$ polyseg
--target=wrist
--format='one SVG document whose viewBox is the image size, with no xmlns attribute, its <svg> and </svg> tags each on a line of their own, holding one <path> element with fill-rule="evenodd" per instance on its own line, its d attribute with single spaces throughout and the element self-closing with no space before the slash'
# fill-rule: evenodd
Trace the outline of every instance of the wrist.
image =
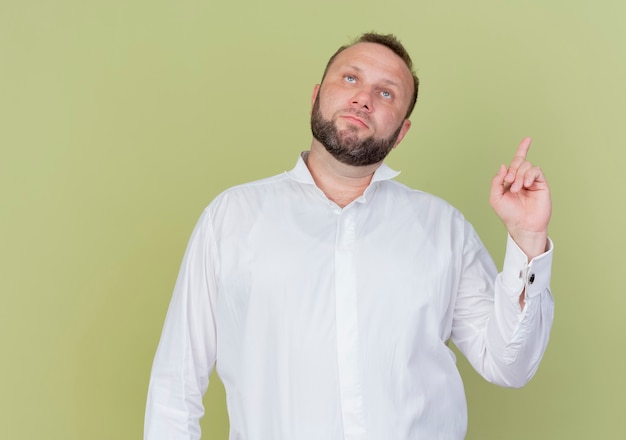
<svg viewBox="0 0 626 440">
<path fill-rule="evenodd" d="M 528 231 L 514 231 L 516 232 L 508 231 L 512 238 L 518 246 L 527 257 L 529 261 L 547 251 L 549 246 L 547 231 L 534 232 Z"/>
</svg>

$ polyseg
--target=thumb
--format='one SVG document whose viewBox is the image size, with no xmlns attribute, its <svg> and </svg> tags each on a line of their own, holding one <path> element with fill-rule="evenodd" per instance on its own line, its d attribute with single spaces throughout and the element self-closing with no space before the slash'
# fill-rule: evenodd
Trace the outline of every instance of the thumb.
<svg viewBox="0 0 626 440">
<path fill-rule="evenodd" d="M 501 165 L 499 170 L 497 174 L 493 178 L 491 183 L 490 194 L 490 203 L 492 204 L 497 201 L 503 196 L 505 192 L 504 179 L 506 175 L 507 171 L 506 165 Z"/>
</svg>

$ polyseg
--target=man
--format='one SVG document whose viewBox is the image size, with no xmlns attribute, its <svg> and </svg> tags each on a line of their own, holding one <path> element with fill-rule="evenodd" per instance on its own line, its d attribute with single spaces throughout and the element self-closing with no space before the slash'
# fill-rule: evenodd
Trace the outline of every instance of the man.
<svg viewBox="0 0 626 440">
<path fill-rule="evenodd" d="M 452 340 L 484 378 L 501 386 L 521 387 L 533 376 L 547 344 L 554 308 L 549 288 L 552 246 L 546 234 L 551 211 L 550 193 L 542 171 L 525 160 L 531 139 L 523 139 L 509 168 L 502 166 L 492 181 L 490 202 L 509 232 L 503 271 L 500 275 L 474 230 L 458 211 L 440 199 L 390 180 L 398 174 L 382 163 L 387 153 L 402 141 L 411 124 L 408 118 L 417 97 L 418 83 L 408 54 L 392 35 L 365 34 L 352 45 L 340 48 L 329 62 L 321 82 L 313 90 L 311 123 L 313 138 L 310 150 L 302 154 L 292 172 L 233 188 L 218 196 L 202 214 L 186 251 L 153 366 L 146 414 L 145 439 L 199 439 L 203 397 L 214 363 L 226 389 L 231 440 L 369 440 L 462 439 L 466 433 L 467 413 L 463 387 L 448 340 Z"/>
</svg>

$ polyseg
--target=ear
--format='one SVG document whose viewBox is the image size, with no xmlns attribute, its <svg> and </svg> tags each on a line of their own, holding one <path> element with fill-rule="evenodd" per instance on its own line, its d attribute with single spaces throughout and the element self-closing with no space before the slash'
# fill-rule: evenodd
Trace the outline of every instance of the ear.
<svg viewBox="0 0 626 440">
<path fill-rule="evenodd" d="M 397 146 L 402 140 L 410 128 L 411 126 L 411 122 L 409 119 L 405 119 L 402 125 L 402 127 L 398 136 L 395 143 L 393 148 L 396 148 Z"/>
<path fill-rule="evenodd" d="M 320 86 L 320 84 L 316 84 L 313 89 L 311 100 L 311 111 L 312 109 L 319 92 Z"/>
</svg>

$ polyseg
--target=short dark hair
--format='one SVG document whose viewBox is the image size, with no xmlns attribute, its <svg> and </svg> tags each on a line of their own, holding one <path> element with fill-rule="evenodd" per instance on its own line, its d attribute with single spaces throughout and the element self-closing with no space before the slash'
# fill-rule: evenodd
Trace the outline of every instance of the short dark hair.
<svg viewBox="0 0 626 440">
<path fill-rule="evenodd" d="M 419 85 L 419 80 L 413 68 L 413 63 L 408 53 L 402 44 L 394 34 L 381 34 L 373 32 L 369 32 L 363 34 L 351 43 L 340 47 L 330 58 L 325 68 L 322 78 L 322 83 L 329 68 L 338 55 L 345 50 L 359 43 L 373 43 L 382 45 L 388 48 L 401 58 L 410 71 L 413 78 L 414 87 L 412 99 L 410 103 L 406 115 L 406 119 L 410 116 L 415 106 L 417 100 Z"/>
</svg>

